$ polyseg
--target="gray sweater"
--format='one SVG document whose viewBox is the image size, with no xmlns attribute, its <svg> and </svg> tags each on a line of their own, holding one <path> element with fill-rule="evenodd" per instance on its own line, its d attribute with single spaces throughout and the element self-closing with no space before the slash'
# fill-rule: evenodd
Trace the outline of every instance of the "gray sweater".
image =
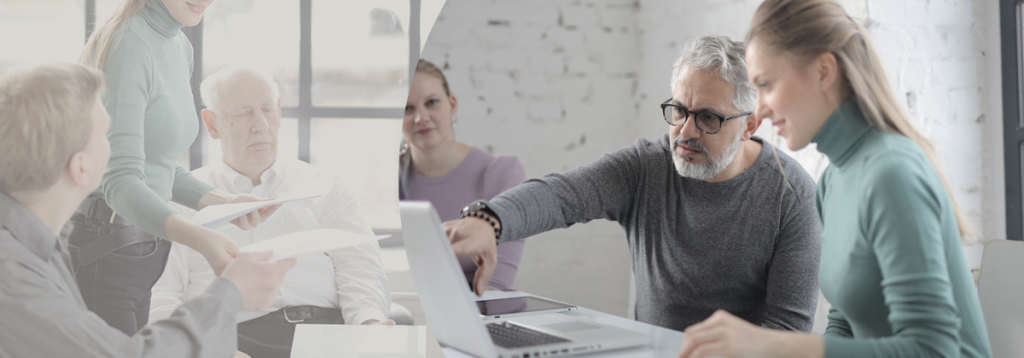
<svg viewBox="0 0 1024 358">
<path fill-rule="evenodd" d="M 811 330 L 818 297 L 817 273 L 819 264 L 821 227 L 814 206 L 815 183 L 796 161 L 781 152 L 779 157 L 795 190 L 790 190 L 778 169 L 769 144 L 758 138 L 754 139 L 765 144 L 757 160 L 744 172 L 724 182 L 710 183 L 680 176 L 674 169 L 668 134 L 656 142 L 640 139 L 634 145 L 603 155 L 596 162 L 565 172 L 528 180 L 488 202 L 503 224 L 502 242 L 528 237 L 546 231 L 596 219 L 606 219 L 618 222 L 626 232 L 636 278 L 636 317 L 640 321 L 676 330 L 682 330 L 707 318 L 717 309 L 723 309 L 754 324 L 777 329 L 807 331 Z"/>
</svg>

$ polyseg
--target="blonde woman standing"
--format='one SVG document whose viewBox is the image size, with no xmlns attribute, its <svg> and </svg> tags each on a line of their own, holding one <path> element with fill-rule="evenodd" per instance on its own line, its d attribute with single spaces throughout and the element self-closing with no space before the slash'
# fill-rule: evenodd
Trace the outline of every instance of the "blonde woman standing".
<svg viewBox="0 0 1024 358">
<path fill-rule="evenodd" d="M 224 234 L 192 224 L 178 214 L 167 202 L 172 201 L 198 210 L 209 205 L 259 200 L 249 195 L 229 195 L 195 178 L 174 162 L 194 142 L 199 126 L 189 81 L 194 68 L 192 46 L 180 28 L 198 24 L 212 0 L 125 0 L 110 20 L 92 34 L 80 59 L 82 64 L 104 70 L 108 90 L 103 97 L 104 105 L 112 118 L 107 137 L 111 145 L 111 158 L 100 189 L 84 201 L 72 219 L 73 227 L 69 240 L 76 279 L 87 307 L 113 326 L 130 335 L 146 324 L 149 311 L 151 288 L 163 271 L 170 247 L 168 240 L 182 243 L 201 252 L 218 274 L 239 252 L 232 240 Z M 248 214 L 232 222 L 245 230 L 256 226 L 277 208 L 272 207 Z"/>
<path fill-rule="evenodd" d="M 824 295 L 832 304 L 825 336 L 772 331 L 753 326 L 721 310 L 710 318 L 687 329 L 680 358 L 723 356 L 736 357 L 991 357 L 990 349 L 979 301 L 960 238 L 971 234 L 971 226 L 953 196 L 932 144 L 913 128 L 910 117 L 893 92 L 866 29 L 852 20 L 835 0 L 767 0 L 757 10 L 747 36 L 748 75 L 758 92 L 758 118 L 769 118 L 794 151 L 813 141 L 832 163 L 819 180 L 816 203 L 823 230 L 819 284 Z"/>
</svg>

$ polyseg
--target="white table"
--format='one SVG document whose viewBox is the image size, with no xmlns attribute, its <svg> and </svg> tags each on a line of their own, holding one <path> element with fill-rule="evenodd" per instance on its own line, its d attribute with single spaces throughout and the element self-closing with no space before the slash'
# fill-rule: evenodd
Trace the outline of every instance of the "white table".
<svg viewBox="0 0 1024 358">
<path fill-rule="evenodd" d="M 391 356 L 400 357 L 411 356 L 406 352 L 418 350 L 411 345 L 419 344 L 425 344 L 425 352 L 418 357 L 433 358 L 446 358 L 432 332 L 423 326 L 398 326 L 392 327 L 370 326 L 359 326 L 324 324 L 301 324 L 297 325 L 290 358 L 344 358 L 364 356 L 376 356 L 380 357 Z M 383 335 L 378 331 L 392 329 L 401 331 L 397 338 L 392 335 Z M 407 338 L 410 333 L 417 337 L 419 343 Z M 378 330 L 377 335 L 370 335 L 370 330 Z M 393 352 L 394 348 L 401 348 Z"/>
<path fill-rule="evenodd" d="M 561 313 L 576 317 L 645 334 L 650 335 L 650 345 L 632 348 L 579 355 L 579 357 L 593 358 L 606 357 L 674 357 L 679 353 L 684 334 L 680 332 L 585 308 L 579 307 L 576 311 Z M 522 292 L 514 291 L 487 291 L 481 299 L 489 299 L 515 297 L 530 296 L 541 297 Z M 470 357 L 464 353 L 448 347 L 443 348 L 447 358 Z"/>
</svg>

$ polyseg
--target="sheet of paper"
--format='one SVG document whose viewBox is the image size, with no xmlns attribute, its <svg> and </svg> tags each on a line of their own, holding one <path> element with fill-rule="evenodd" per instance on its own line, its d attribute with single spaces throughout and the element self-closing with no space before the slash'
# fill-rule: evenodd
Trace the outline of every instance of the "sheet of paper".
<svg viewBox="0 0 1024 358">
<path fill-rule="evenodd" d="M 309 253 L 322 253 L 371 242 L 391 237 L 388 235 L 371 235 L 357 234 L 336 229 L 317 229 L 279 236 L 271 239 L 240 247 L 240 252 L 255 252 L 272 251 L 274 254 L 270 260 L 271 262 L 289 258 Z"/>
<path fill-rule="evenodd" d="M 235 203 L 215 205 L 210 205 L 200 210 L 191 218 L 191 222 L 195 224 L 216 230 L 227 224 L 231 221 L 241 216 L 258 209 L 273 205 L 281 204 L 320 197 L 323 194 L 295 193 L 297 194 L 287 195 L 271 200 L 266 201 Z"/>
<path fill-rule="evenodd" d="M 355 358 L 360 357 L 421 358 L 427 357 L 427 333 L 426 326 L 333 325 L 311 324 L 301 324 L 296 326 L 292 347 L 291 358 L 349 357 Z"/>
<path fill-rule="evenodd" d="M 451 347 L 443 347 L 442 350 L 446 357 L 447 358 L 476 358 L 473 356 L 468 354 Z"/>
</svg>

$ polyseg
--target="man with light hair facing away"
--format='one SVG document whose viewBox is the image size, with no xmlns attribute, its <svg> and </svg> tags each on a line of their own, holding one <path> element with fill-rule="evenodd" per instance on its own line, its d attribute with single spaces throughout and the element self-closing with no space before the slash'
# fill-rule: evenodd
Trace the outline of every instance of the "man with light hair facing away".
<svg viewBox="0 0 1024 358">
<path fill-rule="evenodd" d="M 743 44 L 724 37 L 702 37 L 690 43 L 674 65 L 671 82 L 672 98 L 659 105 L 670 132 L 654 142 L 639 138 L 634 145 L 603 155 L 592 164 L 525 182 L 487 202 L 476 202 L 464 209 L 463 219 L 444 223 L 457 255 L 474 255 L 481 267 L 477 272 L 476 282 L 487 282 L 494 267 L 496 244 L 595 219 L 618 221 L 626 233 L 636 280 L 636 318 L 640 321 L 680 331 L 709 317 L 717 308 L 725 310 L 752 323 L 775 329 L 810 331 L 818 297 L 817 277 L 821 229 L 814 206 L 815 183 L 796 161 L 780 152 L 776 160 L 771 144 L 753 135 L 762 122 L 750 116 L 756 105 L 755 92 L 747 78 Z"/>
<path fill-rule="evenodd" d="M 240 247 L 296 232 L 326 228 L 331 228 L 359 234 L 373 234 L 355 197 L 337 175 L 330 174 L 297 159 L 278 155 L 278 134 L 281 124 L 280 96 L 273 78 L 252 69 L 229 67 L 207 77 L 201 84 L 201 95 L 207 107 L 201 112 L 209 136 L 220 141 L 222 160 L 192 171 L 194 177 L 232 195 L 245 194 L 271 198 L 290 195 L 323 194 L 322 197 L 284 205 L 258 227 L 245 231 L 232 226 L 222 230 Z M 253 357 L 288 357 L 296 323 L 395 324 L 389 318 L 391 304 L 390 287 L 380 259 L 380 249 L 377 241 L 332 252 L 328 255 L 318 253 L 300 256 L 294 269 L 286 275 L 278 300 L 262 311 L 241 312 L 237 315 L 239 350 Z M 164 272 L 153 289 L 151 319 L 165 317 L 177 306 L 192 299 L 215 279 L 212 269 L 200 253 L 183 245 L 175 244 Z M 196 211 L 177 205 L 185 218 L 192 218 Z M 407 313 L 401 316 L 411 325 L 411 316 Z"/>
<path fill-rule="evenodd" d="M 110 146 L 105 135 L 111 121 L 100 100 L 99 92 L 103 85 L 103 73 L 78 65 L 45 65 L 0 76 L 0 318 L 0 357 L 230 357 L 236 348 L 234 316 L 240 310 L 258 310 L 272 303 L 285 273 L 296 263 L 291 259 L 269 264 L 270 252 L 241 254 L 193 300 L 175 310 L 170 318 L 152 323 L 131 336 L 111 326 L 86 307 L 70 268 L 71 259 L 66 240 L 70 225 L 66 225 L 80 203 L 99 186 L 110 155 Z"/>
</svg>

